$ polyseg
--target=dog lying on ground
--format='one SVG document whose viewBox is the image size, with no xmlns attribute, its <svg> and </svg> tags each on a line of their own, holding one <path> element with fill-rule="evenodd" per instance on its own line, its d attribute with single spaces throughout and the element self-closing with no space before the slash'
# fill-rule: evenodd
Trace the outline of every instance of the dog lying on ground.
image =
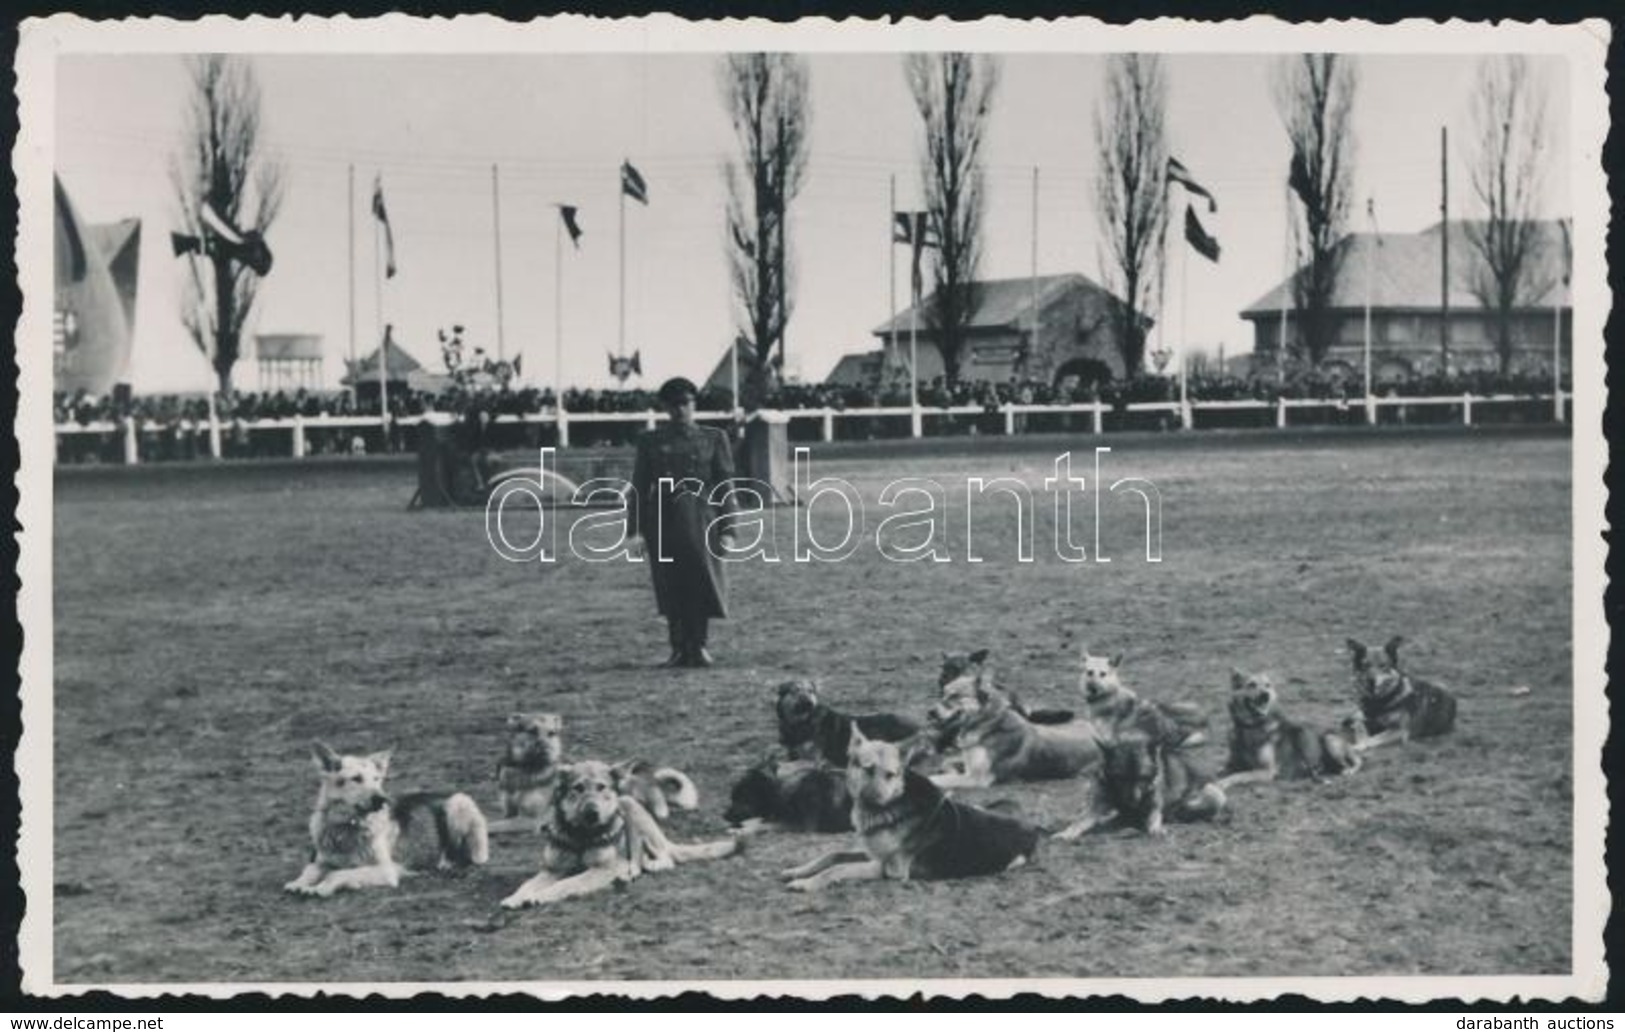
<svg viewBox="0 0 1625 1032">
<path fill-rule="evenodd" d="M 1319 733 L 1286 717 L 1280 708 L 1278 696 L 1268 675 L 1231 670 L 1231 694 L 1228 706 L 1232 722 L 1228 761 L 1219 782 L 1222 787 L 1257 781 L 1290 780 L 1352 774 L 1360 768 L 1360 758 L 1348 738 L 1338 730 Z"/>
<path fill-rule="evenodd" d="M 982 649 L 971 652 L 943 652 L 939 679 L 939 690 L 967 675 L 974 675 L 979 669 L 988 664 L 991 650 Z M 1030 722 L 1037 724 L 1065 724 L 1074 720 L 1076 715 L 1072 710 L 1048 708 L 1029 709 L 1015 691 L 999 683 L 996 677 L 993 685 L 1005 694 L 1013 708 Z"/>
<path fill-rule="evenodd" d="M 836 710 L 819 700 L 817 683 L 809 679 L 796 679 L 779 684 L 776 709 L 781 743 L 789 752 L 792 759 L 821 759 L 839 768 L 845 768 L 847 761 L 847 750 L 853 726 L 859 727 L 867 738 L 896 742 L 916 736 L 921 730 L 919 722 L 891 713 L 851 715 Z"/>
<path fill-rule="evenodd" d="M 793 831 L 833 833 L 852 830 L 852 801 L 844 772 L 804 760 L 781 764 L 771 756 L 747 772 L 733 787 L 725 819 L 746 834 L 771 826 Z"/>
<path fill-rule="evenodd" d="M 740 850 L 739 838 L 694 844 L 679 844 L 669 841 L 655 819 L 638 801 L 617 791 L 617 778 L 610 765 L 593 760 L 560 767 L 552 801 L 552 815 L 544 830 L 547 837 L 540 871 L 500 903 L 509 909 L 545 904 L 601 891 L 618 882 L 629 882 L 645 872 L 669 869 L 677 864 L 723 858 Z"/>
<path fill-rule="evenodd" d="M 908 769 L 900 749 L 894 743 L 868 741 L 856 727 L 848 749 L 847 785 L 854 801 L 853 820 L 864 849 L 828 853 L 807 864 L 781 872 L 793 891 L 815 891 L 838 881 L 893 879 L 949 879 L 998 873 L 1036 859 L 1042 835 L 1041 829 L 1023 820 L 954 801 L 918 772 Z"/>
<path fill-rule="evenodd" d="M 552 713 L 515 713 L 507 718 L 508 746 L 496 768 L 504 818 L 490 823 L 493 834 L 536 830 L 552 813 L 552 797 L 563 754 L 563 717 Z M 697 788 L 685 774 L 672 768 L 655 768 L 642 761 L 629 761 L 615 766 L 620 790 L 636 799 L 658 819 L 667 819 L 672 805 L 689 811 L 698 808 Z"/>
<path fill-rule="evenodd" d="M 1458 703 L 1453 695 L 1437 684 L 1410 676 L 1403 668 L 1397 652 L 1406 639 L 1396 635 L 1378 653 L 1354 638 L 1346 641 L 1351 654 L 1358 703 L 1367 736 L 1356 747 L 1364 750 L 1395 742 L 1442 736 L 1453 731 Z"/>
<path fill-rule="evenodd" d="M 1089 791 L 1084 816 L 1055 836 L 1069 841 L 1090 830 L 1129 825 L 1154 836 L 1163 834 L 1165 822 L 1189 822 L 1213 820 L 1224 811 L 1227 801 L 1222 787 L 1205 774 L 1190 755 L 1191 747 L 1168 746 L 1143 729 L 1129 729 L 1103 744 L 1104 758 L 1100 769 Z"/>
<path fill-rule="evenodd" d="M 1167 703 L 1143 699 L 1122 683 L 1120 675 L 1122 655 L 1093 655 L 1085 644 L 1080 650 L 1082 666 L 1080 685 L 1091 718 L 1107 736 L 1114 736 L 1132 729 L 1149 736 L 1159 744 L 1172 748 L 1186 748 L 1204 743 L 1207 739 L 1208 720 L 1196 706 L 1185 703 Z"/>
<path fill-rule="evenodd" d="M 1006 696 L 993 686 L 992 668 L 984 664 L 943 688 L 943 698 L 931 712 L 931 720 L 956 744 L 956 751 L 945 758 L 944 771 L 930 776 L 939 788 L 987 787 L 1010 782 L 1071 778 L 1096 766 L 1101 759 L 1099 731 L 1089 720 L 1062 725 L 1034 725 L 1012 708 Z"/>
<path fill-rule="evenodd" d="M 425 816 L 433 823 L 437 864 L 443 869 L 485 864 L 488 859 L 487 822 L 474 800 L 465 794 L 412 793 L 392 800 L 382 789 L 391 756 L 389 751 L 363 756 L 340 756 L 320 741 L 313 746 L 313 758 L 321 778 L 316 805 L 309 822 L 312 844 L 310 861 L 298 877 L 284 886 L 288 892 L 325 897 L 344 889 L 397 886 L 406 868 L 396 857 L 407 848 L 410 832 Z"/>
</svg>

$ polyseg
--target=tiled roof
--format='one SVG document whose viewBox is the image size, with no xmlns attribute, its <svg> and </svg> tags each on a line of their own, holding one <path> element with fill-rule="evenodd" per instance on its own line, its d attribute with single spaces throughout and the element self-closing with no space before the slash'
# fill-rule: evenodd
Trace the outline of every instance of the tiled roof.
<svg viewBox="0 0 1625 1032">
<path fill-rule="evenodd" d="M 1371 261 L 1370 295 L 1373 309 L 1436 309 L 1440 306 L 1441 224 L 1418 233 L 1351 234 L 1339 242 L 1342 264 L 1332 308 L 1363 309 L 1367 300 L 1367 260 Z M 1542 308 L 1570 305 L 1569 287 L 1562 283 L 1563 235 L 1558 221 L 1537 222 L 1533 282 L 1546 287 L 1529 307 Z M 1483 307 L 1468 287 L 1482 260 L 1467 235 L 1468 221 L 1458 220 L 1449 223 L 1450 299 L 1451 309 L 1470 309 Z M 1283 281 L 1241 312 L 1243 318 L 1269 315 L 1293 306 L 1290 278 Z"/>
<path fill-rule="evenodd" d="M 979 306 L 968 326 L 972 329 L 986 329 L 1024 324 L 1031 317 L 1035 280 L 1029 277 L 978 281 Z M 1112 296 L 1105 289 L 1081 274 L 1070 273 L 1036 277 L 1038 304 L 1040 310 L 1066 291 L 1080 288 Z M 907 333 L 913 320 L 913 307 L 901 311 L 889 321 L 872 331 L 877 336 Z M 922 301 L 917 326 L 923 331 L 929 323 L 924 313 L 930 309 L 935 299 L 934 292 Z"/>
</svg>

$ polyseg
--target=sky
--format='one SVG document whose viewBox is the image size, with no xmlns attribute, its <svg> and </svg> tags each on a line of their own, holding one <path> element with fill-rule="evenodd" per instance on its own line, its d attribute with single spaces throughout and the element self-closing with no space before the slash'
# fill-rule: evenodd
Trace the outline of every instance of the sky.
<svg viewBox="0 0 1625 1032">
<path fill-rule="evenodd" d="M 493 165 L 499 186 L 503 352 L 522 355 L 524 382 L 556 383 L 555 343 L 561 341 L 566 384 L 611 387 L 606 355 L 620 349 L 619 163 L 629 158 L 649 183 L 650 205 L 625 204 L 625 348 L 640 352 L 647 387 L 670 375 L 708 376 L 736 332 L 723 243 L 723 163 L 733 148 L 713 54 L 550 55 L 256 55 L 266 146 L 286 167 L 286 202 L 266 235 L 276 257 L 251 323 L 252 333 L 319 333 L 326 349 L 324 379 L 336 385 L 352 347 L 362 356 L 377 347 L 381 313 L 399 343 L 431 369 L 442 369 L 436 331 L 461 323 L 468 344 L 498 350 Z M 898 210 L 919 207 L 920 124 L 896 54 L 811 54 L 812 124 L 807 184 L 791 208 L 795 311 L 787 334 L 787 370 L 805 380 L 821 380 L 842 355 L 876 347 L 872 332 L 890 313 L 888 218 L 894 177 Z M 83 219 L 94 223 L 138 216 L 144 224 L 132 378 L 138 391 L 206 388 L 208 367 L 180 326 L 182 265 L 168 250 L 175 209 L 168 164 L 182 139 L 188 85 L 181 57 L 171 54 L 66 55 L 58 62 L 55 167 Z M 1271 55 L 1168 54 L 1170 150 L 1219 200 L 1208 223 L 1224 250 L 1218 265 L 1171 250 L 1164 344 L 1200 352 L 1252 350 L 1250 327 L 1237 315 L 1286 275 L 1286 139 L 1270 94 Z M 1033 272 L 1033 169 L 1038 169 L 1037 272 L 1103 276 L 1094 211 L 1092 117 L 1103 90 L 1103 54 L 1005 54 L 986 149 L 988 199 L 982 276 L 1023 277 Z M 1355 114 L 1357 211 L 1372 197 L 1382 232 L 1419 231 L 1439 219 L 1440 126 L 1451 127 L 1451 215 L 1476 214 L 1464 164 L 1475 57 L 1462 54 L 1361 55 Z M 1551 163 L 1541 213 L 1568 215 L 1569 106 L 1563 58 L 1535 59 L 1550 89 Z M 399 274 L 379 287 L 369 197 L 380 175 L 394 231 Z M 585 237 L 557 263 L 557 203 L 577 204 Z M 896 251 L 898 308 L 907 296 L 907 253 Z M 354 169 L 353 291 L 350 168 Z"/>
</svg>

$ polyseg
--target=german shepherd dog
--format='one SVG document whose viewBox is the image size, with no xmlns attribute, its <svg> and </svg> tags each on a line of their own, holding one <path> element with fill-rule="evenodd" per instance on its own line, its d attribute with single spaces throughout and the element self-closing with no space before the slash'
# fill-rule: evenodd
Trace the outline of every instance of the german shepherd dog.
<svg viewBox="0 0 1625 1032">
<path fill-rule="evenodd" d="M 1058 839 L 1072 840 L 1089 830 L 1128 825 L 1154 836 L 1164 834 L 1164 822 L 1191 822 L 1213 820 L 1224 811 L 1227 801 L 1222 787 L 1205 774 L 1190 756 L 1190 747 L 1170 746 L 1145 729 L 1131 728 L 1103 743 L 1103 763 L 1091 788 L 1083 817 L 1056 835 Z"/>
<path fill-rule="evenodd" d="M 745 834 L 772 826 L 794 831 L 832 833 L 852 830 L 852 801 L 844 772 L 812 762 L 798 761 L 782 764 L 770 756 L 748 771 L 733 787 L 725 819 Z"/>
<path fill-rule="evenodd" d="M 991 667 L 984 664 L 944 687 L 942 700 L 931 710 L 931 721 L 955 743 L 956 751 L 945 758 L 945 771 L 930 776 L 938 788 L 985 787 L 1015 781 L 1049 780 L 1073 777 L 1096 766 L 1101 759 L 1100 734 L 1091 722 L 1084 720 L 1062 725 L 1035 725 L 1012 708 L 1007 697 L 994 686 Z"/>
<path fill-rule="evenodd" d="M 552 713 L 515 713 L 507 718 L 508 745 L 496 768 L 504 818 L 491 823 L 490 830 L 495 833 L 537 830 L 552 813 L 552 798 L 563 753 L 563 717 Z M 658 819 L 667 819 L 672 805 L 692 811 L 698 807 L 697 790 L 688 776 L 672 768 L 657 768 L 636 759 L 615 766 L 622 792 L 635 798 Z"/>
<path fill-rule="evenodd" d="M 1224 787 L 1256 781 L 1310 779 L 1319 780 L 1326 776 L 1354 774 L 1362 763 L 1348 738 L 1340 731 L 1317 732 L 1292 720 L 1281 711 L 1276 691 L 1269 676 L 1231 669 L 1231 695 L 1228 705 L 1232 723 L 1228 760 L 1218 784 Z"/>
<path fill-rule="evenodd" d="M 863 847 L 862 851 L 836 851 L 781 873 L 793 891 L 815 891 L 839 881 L 894 879 L 936 880 L 995 874 L 1036 859 L 1042 836 L 1041 829 L 1024 820 L 954 801 L 923 775 L 908 768 L 897 744 L 869 740 L 854 726 L 848 752 L 847 783 L 853 799 L 853 821 Z"/>
<path fill-rule="evenodd" d="M 1346 641 L 1351 654 L 1358 703 L 1367 737 L 1356 745 L 1361 751 L 1396 742 L 1442 736 L 1454 730 L 1458 702 L 1450 692 L 1434 683 L 1410 676 L 1399 661 L 1398 650 L 1406 639 L 1396 635 L 1378 653 L 1354 638 Z"/>
<path fill-rule="evenodd" d="M 637 800 L 618 791 L 616 774 L 608 763 L 587 761 L 561 767 L 552 799 L 552 817 L 544 829 L 547 839 L 542 858 L 542 870 L 500 903 L 509 909 L 545 904 L 602 891 L 619 882 L 629 882 L 645 872 L 669 869 L 677 864 L 723 858 L 742 848 L 738 838 L 695 844 L 670 843 L 653 816 Z"/>
<path fill-rule="evenodd" d="M 778 685 L 777 714 L 781 744 L 788 750 L 792 759 L 821 759 L 839 768 L 845 768 L 852 726 L 860 728 L 867 737 L 887 741 L 901 741 L 916 735 L 922 730 L 918 722 L 892 713 L 849 715 L 824 704 L 819 698 L 817 681 L 797 678 Z"/>
<path fill-rule="evenodd" d="M 313 745 L 313 759 L 321 778 L 316 805 L 308 824 L 312 842 L 309 862 L 298 877 L 284 886 L 287 892 L 324 897 L 345 889 L 397 886 L 406 869 L 397 860 L 397 850 L 413 842 L 408 836 L 417 818 L 427 816 L 433 821 L 438 865 L 443 869 L 485 864 L 489 858 L 486 820 L 474 800 L 465 794 L 414 793 L 391 799 L 382 788 L 392 754 L 388 751 L 362 756 L 340 756 L 320 741 Z"/>
<path fill-rule="evenodd" d="M 1207 739 L 1208 720 L 1196 706 L 1186 703 L 1166 703 L 1143 699 L 1121 682 L 1122 655 L 1093 655 L 1085 644 L 1080 651 L 1082 666 L 1080 685 L 1091 719 L 1110 737 L 1133 729 L 1150 736 L 1163 746 L 1182 748 L 1203 744 Z"/>
<path fill-rule="evenodd" d="M 970 652 L 943 652 L 939 679 L 939 690 L 969 674 L 973 674 L 989 662 L 990 650 L 985 648 Z M 1072 710 L 1047 708 L 1031 709 L 1027 707 L 1016 691 L 998 683 L 995 677 L 994 685 L 1006 695 L 1014 709 L 1029 721 L 1036 724 L 1065 724 L 1074 720 L 1076 715 Z"/>
</svg>

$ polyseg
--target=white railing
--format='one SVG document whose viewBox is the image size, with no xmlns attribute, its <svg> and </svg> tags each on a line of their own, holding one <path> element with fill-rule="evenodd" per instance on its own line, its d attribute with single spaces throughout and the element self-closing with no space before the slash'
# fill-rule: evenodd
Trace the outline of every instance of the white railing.
<svg viewBox="0 0 1625 1032">
<path fill-rule="evenodd" d="M 1130 413 L 1164 412 L 1176 417 L 1183 429 L 1197 429 L 1199 413 L 1247 410 L 1275 413 L 1276 428 L 1288 427 L 1291 410 L 1320 409 L 1363 412 L 1366 424 L 1375 424 L 1380 408 L 1460 407 L 1462 426 L 1472 426 L 1475 406 L 1551 401 L 1555 421 L 1564 422 L 1573 397 L 1569 392 L 1530 395 L 1475 395 L 1370 397 L 1345 399 L 1298 398 L 1136 402 L 1123 407 Z M 1088 415 L 1092 434 L 1104 434 L 1106 416 L 1117 409 L 1102 401 L 1067 405 L 1007 403 L 992 410 L 978 404 L 938 408 L 899 406 L 848 409 L 806 408 L 780 411 L 768 414 L 781 421 L 819 420 L 821 440 L 833 442 L 838 419 L 910 418 L 910 437 L 924 437 L 924 420 L 945 417 L 1002 415 L 1004 435 L 1021 434 L 1020 417 L 1039 415 Z M 308 435 L 312 430 L 353 429 L 387 431 L 391 424 L 400 427 L 424 424 L 452 425 L 456 419 L 444 412 L 384 418 L 374 415 L 284 417 L 235 424 L 212 420 L 179 425 L 183 434 L 206 434 L 209 456 L 222 457 L 222 432 L 240 426 L 250 433 L 271 430 L 291 431 L 290 456 L 301 459 L 307 455 Z M 661 411 L 638 412 L 551 412 L 494 415 L 493 423 L 555 425 L 559 447 L 569 447 L 571 424 L 629 424 L 652 428 L 668 417 Z M 147 429 L 173 430 L 174 424 L 150 422 L 128 417 L 118 421 L 58 424 L 54 429 L 59 437 L 121 435 L 124 463 L 140 462 L 140 434 Z M 739 412 L 708 411 L 695 413 L 697 421 L 731 421 Z"/>
</svg>

